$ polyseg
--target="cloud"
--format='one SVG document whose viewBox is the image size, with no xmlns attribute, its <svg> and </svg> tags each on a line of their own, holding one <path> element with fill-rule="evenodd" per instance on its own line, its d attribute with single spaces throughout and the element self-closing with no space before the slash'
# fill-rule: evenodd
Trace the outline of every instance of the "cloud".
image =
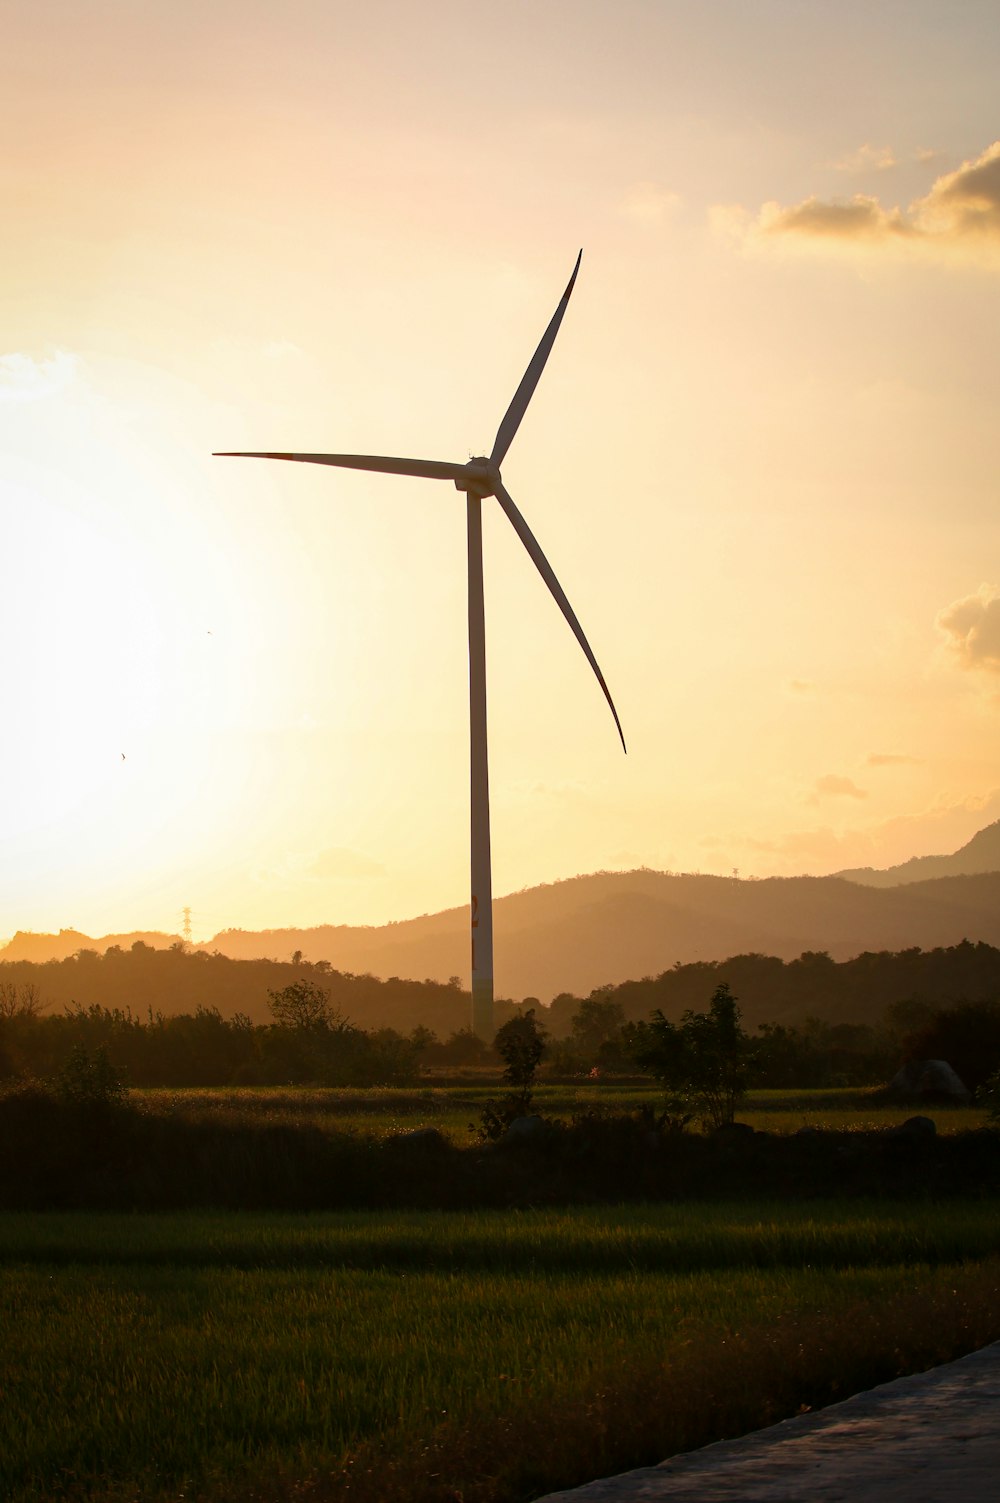
<svg viewBox="0 0 1000 1503">
<path fill-rule="evenodd" d="M 318 852 L 289 852 L 273 865 L 260 867 L 254 871 L 254 880 L 265 886 L 296 890 L 319 882 L 370 879 L 384 875 L 386 870 L 383 865 L 360 853 L 347 848 L 334 847 Z"/>
<path fill-rule="evenodd" d="M 753 852 L 817 859 L 825 865 L 840 857 L 851 839 L 850 835 L 839 834 L 829 827 L 817 827 L 807 830 L 793 831 L 774 837 L 746 837 L 743 843 Z"/>
<path fill-rule="evenodd" d="M 791 207 L 783 207 L 775 202 L 764 204 L 755 225 L 762 236 L 796 235 L 853 242 L 884 242 L 891 239 L 903 239 L 913 235 L 913 228 L 904 219 L 900 209 L 884 210 L 876 197 L 858 194 L 846 201 L 811 198 Z"/>
<path fill-rule="evenodd" d="M 799 695 L 812 693 L 816 687 L 815 682 L 793 678 L 787 681 L 786 687 L 789 692 Z"/>
<path fill-rule="evenodd" d="M 312 862 L 304 868 L 304 876 L 326 880 L 338 880 L 376 877 L 385 874 L 385 867 L 380 863 L 360 853 L 347 848 L 328 848 L 318 854 Z"/>
<path fill-rule="evenodd" d="M 936 624 L 946 637 L 948 646 L 963 669 L 1000 673 L 1000 591 L 984 583 L 975 594 L 953 602 L 938 613 Z"/>
<path fill-rule="evenodd" d="M 920 765 L 922 760 L 909 755 L 901 754 L 871 753 L 867 759 L 867 765 L 875 767 L 901 765 Z"/>
<path fill-rule="evenodd" d="M 866 827 L 840 831 L 825 825 L 777 834 L 733 837 L 732 850 L 772 859 L 764 864 L 785 875 L 807 870 L 817 873 L 864 866 L 886 867 L 902 863 L 917 855 L 951 853 L 967 842 L 977 830 L 1000 818 L 1000 789 L 991 789 L 983 794 L 963 796 L 940 796 L 926 809 L 910 815 L 898 815 Z"/>
<path fill-rule="evenodd" d="M 744 216 L 741 223 L 730 210 L 727 223 L 745 239 L 761 243 L 783 241 L 805 245 L 883 250 L 895 247 L 934 257 L 958 254 L 1000 260 L 1000 141 L 996 141 L 974 160 L 963 163 L 958 169 L 937 178 L 929 193 L 911 203 L 905 211 L 897 206 L 886 206 L 875 196 L 858 194 L 848 199 L 824 199 L 814 196 L 789 207 L 772 201 L 763 205 L 756 218 Z"/>
<path fill-rule="evenodd" d="M 57 351 L 48 359 L 36 359 L 24 353 L 15 352 L 0 356 L 0 404 L 33 401 L 54 395 L 66 388 L 76 377 L 78 361 L 76 356 L 66 351 Z"/>
<path fill-rule="evenodd" d="M 898 166 L 898 161 L 891 147 L 876 147 L 869 143 L 864 143 L 861 147 L 835 162 L 830 164 L 835 171 L 852 174 L 869 171 L 886 171 Z"/>
<path fill-rule="evenodd" d="M 530 800 L 543 799 L 559 802 L 590 802 L 594 796 L 592 787 L 582 781 L 568 778 L 547 780 L 527 779 L 512 780 L 507 786 L 507 790 L 513 798 Z"/>
<path fill-rule="evenodd" d="M 640 223 L 649 224 L 659 223 L 679 206 L 681 201 L 679 195 L 650 181 L 642 181 L 631 184 L 620 205 L 620 212 L 626 217 Z"/>
<path fill-rule="evenodd" d="M 849 778 L 829 773 L 819 778 L 814 785 L 807 802 L 814 804 L 827 797 L 850 797 L 856 799 L 865 799 L 868 795 L 866 790 L 860 788 Z"/>
</svg>

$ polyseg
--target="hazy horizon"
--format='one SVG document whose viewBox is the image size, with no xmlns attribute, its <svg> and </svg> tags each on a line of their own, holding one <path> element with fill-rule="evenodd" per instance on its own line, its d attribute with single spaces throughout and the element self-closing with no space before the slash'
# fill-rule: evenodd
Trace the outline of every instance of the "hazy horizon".
<svg viewBox="0 0 1000 1503">
<path fill-rule="evenodd" d="M 845 868 L 833 873 L 793 873 L 767 879 L 735 869 L 727 872 L 667 870 L 644 866 L 577 873 L 505 892 L 494 893 L 494 902 L 578 883 L 587 883 L 606 877 L 663 877 L 683 879 L 704 877 L 730 884 L 737 881 L 790 881 L 834 875 L 853 881 L 855 873 L 871 872 L 873 877 L 883 873 L 890 877 L 909 868 L 942 862 L 951 865 L 951 871 L 933 870 L 899 877 L 899 882 L 861 882 L 865 886 L 907 885 L 912 880 L 933 880 L 935 876 L 1000 871 L 1000 819 L 974 833 L 984 837 L 986 844 L 977 841 L 973 848 L 976 858 L 970 862 L 965 856 L 967 841 L 955 852 L 920 853 L 888 868 Z M 196 915 L 190 908 L 183 916 L 191 922 L 191 945 L 196 948 L 205 945 L 227 930 L 252 934 L 334 928 L 367 929 L 390 929 L 467 912 L 467 904 L 461 900 L 438 909 L 397 915 L 368 924 L 364 919 L 349 924 L 333 916 L 310 924 L 221 925 L 216 929 L 197 932 Z M 127 927 L 116 925 L 105 926 L 102 934 L 74 924 L 60 924 L 48 930 L 24 929 L 15 932 L 30 935 L 79 933 L 93 939 L 156 935 L 173 939 L 183 936 L 184 923 L 172 929 L 146 924 Z M 0 935 L 0 950 L 13 939 L 13 935 Z M 957 864 L 950 862 L 953 857 L 960 858 Z"/>
<path fill-rule="evenodd" d="M 994 101 L 1000 42 L 990 5 L 821 6 L 565 1 L 499 10 L 485 0 L 240 6 L 12 4 L 0 69 L 7 213 L 0 355 L 0 609 L 9 655 L 0 774 L 7 793 L 0 930 L 179 931 L 185 904 L 198 931 L 385 922 L 465 905 L 469 888 L 464 502 L 447 484 L 211 459 L 217 449 L 345 450 L 458 459 L 485 451 L 582 245 L 574 302 L 503 474 L 578 613 L 613 693 L 629 744 L 626 760 L 584 659 L 509 528 L 488 503 L 484 517 L 494 879 L 497 894 L 599 870 L 650 868 L 758 876 L 817 875 L 957 849 L 1000 813 L 1000 564 L 996 560 L 998 317 L 989 299 L 1000 274 L 1000 125 Z"/>
</svg>

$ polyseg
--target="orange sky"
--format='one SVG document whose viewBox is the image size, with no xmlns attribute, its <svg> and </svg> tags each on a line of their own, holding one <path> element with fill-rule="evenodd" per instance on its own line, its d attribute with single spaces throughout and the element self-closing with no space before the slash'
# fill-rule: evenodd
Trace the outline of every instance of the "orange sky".
<svg viewBox="0 0 1000 1503">
<path fill-rule="evenodd" d="M 230 925 L 381 921 L 466 901 L 468 800 L 463 499 L 447 485 L 210 459 L 221 448 L 369 451 L 462 460 L 485 450 L 583 244 L 581 278 L 548 367 L 503 475 L 561 579 L 608 678 L 630 743 L 626 760 L 585 661 L 504 518 L 488 507 L 485 530 L 495 890 L 501 892 L 580 871 L 632 865 L 751 873 L 820 872 L 955 847 L 1000 811 L 1000 588 L 997 281 L 1000 269 L 996 19 L 991 5 L 719 3 L 371 4 L 15 3 L 6 7 L 0 82 L 5 269 L 0 288 L 0 461 L 5 813 L 0 928 L 177 926 L 188 903 L 199 935 Z"/>
</svg>

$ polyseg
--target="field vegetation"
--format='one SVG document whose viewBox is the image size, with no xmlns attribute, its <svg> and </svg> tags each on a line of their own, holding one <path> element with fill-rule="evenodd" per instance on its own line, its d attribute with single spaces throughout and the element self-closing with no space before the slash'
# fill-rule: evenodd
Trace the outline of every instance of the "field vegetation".
<svg viewBox="0 0 1000 1503">
<path fill-rule="evenodd" d="M 498 1094 L 494 1072 L 473 1073 L 453 1083 L 404 1087 L 326 1089 L 281 1087 L 143 1089 L 129 1093 L 142 1110 L 156 1116 L 209 1120 L 310 1124 L 322 1131 L 347 1131 L 380 1139 L 433 1126 L 458 1146 L 466 1146 L 486 1104 Z M 821 1090 L 749 1090 L 736 1118 L 762 1132 L 789 1135 L 806 1126 L 834 1132 L 884 1130 L 901 1124 L 914 1115 L 914 1105 L 890 1101 L 874 1090 L 844 1087 Z M 567 1124 L 584 1115 L 634 1114 L 659 1108 L 662 1092 L 649 1079 L 635 1076 L 569 1083 L 542 1080 L 532 1091 L 532 1108 L 547 1119 Z M 930 1110 L 939 1134 L 966 1132 L 986 1126 L 990 1118 L 985 1105 L 955 1106 L 937 1103 Z"/>
<path fill-rule="evenodd" d="M 492 1062 L 460 1035 L 439 1047 L 419 1027 L 409 1035 L 360 1029 L 339 1012 L 328 988 L 306 976 L 270 993 L 269 1023 L 208 1011 L 168 1018 L 94 1005 L 47 1017 L 24 991 L 0 994 L 0 1292 L 5 1401 L 0 1407 L 0 1497 L 90 1503 L 343 1501 L 369 1503 L 512 1503 L 757 1426 L 1000 1338 L 1000 1265 L 994 1228 L 1000 1161 L 996 1081 L 976 1107 L 934 1106 L 938 1132 L 880 1091 L 844 1083 L 848 1035 L 817 1023 L 743 1031 L 736 1001 L 720 980 L 708 1011 L 630 1021 L 609 994 L 583 999 L 561 1043 L 531 1006 L 513 1010 L 498 1033 Z M 964 1041 L 985 1079 L 999 1007 L 985 1001 L 907 1015 L 912 1040 Z M 452 1046 L 464 1073 L 420 1078 L 435 1048 Z M 824 1077 L 822 1090 L 789 1087 L 805 1059 Z M 871 1075 L 871 1031 L 853 1042 Z"/>
<path fill-rule="evenodd" d="M 452 1216 L 176 1217 L 7 1216 L 0 1224 L 5 1401 L 0 1412 L 0 1492 L 13 1503 L 39 1499 L 117 1500 L 352 1499 L 367 1503 L 512 1503 L 751 1428 L 961 1352 L 1000 1335 L 1000 1273 L 992 1205 L 939 1208 L 827 1203 L 821 1207 L 634 1207 Z"/>
<path fill-rule="evenodd" d="M 353 974 L 296 952 L 287 959 L 236 959 L 175 946 L 162 950 L 138 939 L 130 948 L 85 949 L 58 961 L 0 960 L 0 1075 L 52 1073 L 77 1042 L 91 1049 L 103 1042 L 134 1085 L 279 1083 L 292 1076 L 270 1073 L 280 1062 L 260 1049 L 274 1020 L 271 996 L 305 982 L 324 991 L 337 1015 L 371 1037 L 417 1043 L 417 1069 L 473 1063 L 484 1055 L 467 1031 L 470 1002 L 457 977 L 448 982 Z M 602 1045 L 611 1062 L 620 1025 L 644 1022 L 657 1009 L 673 1024 L 688 1010 L 701 1010 L 720 983 L 731 987 L 767 1075 L 757 1083 L 775 1086 L 871 1085 L 893 1073 L 910 1043 L 926 1057 L 947 1058 L 973 1089 L 985 1047 L 1000 1062 L 1000 948 L 967 941 L 948 947 L 862 954 L 838 963 L 825 952 L 807 952 L 790 962 L 757 953 L 675 966 L 661 974 L 597 988 L 586 997 L 562 991 L 544 1008 L 535 997 L 497 1001 L 497 1026 L 535 1006 L 549 1033 L 549 1064 L 572 1073 L 599 1063 Z M 917 1040 L 921 1029 L 958 1008 L 966 1009 L 964 1031 L 950 1024 Z"/>
</svg>

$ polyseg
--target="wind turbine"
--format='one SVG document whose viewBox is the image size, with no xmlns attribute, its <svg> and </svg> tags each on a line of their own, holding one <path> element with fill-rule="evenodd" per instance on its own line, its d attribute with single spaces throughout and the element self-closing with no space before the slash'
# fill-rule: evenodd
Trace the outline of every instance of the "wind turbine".
<svg viewBox="0 0 1000 1503">
<path fill-rule="evenodd" d="M 576 281 L 582 255 L 581 250 L 566 289 L 501 422 L 490 457 L 479 456 L 462 463 L 367 455 L 228 451 L 212 457 L 246 457 L 300 462 L 450 481 L 467 497 L 468 571 L 468 620 L 470 677 L 472 1030 L 488 1042 L 493 1038 L 493 935 L 488 773 L 484 614 L 481 501 L 494 496 L 510 521 L 576 637 L 601 686 L 625 749 L 624 735 L 608 687 L 576 615 L 531 530 L 502 483 L 500 468 L 520 425 L 553 346 Z"/>
</svg>

